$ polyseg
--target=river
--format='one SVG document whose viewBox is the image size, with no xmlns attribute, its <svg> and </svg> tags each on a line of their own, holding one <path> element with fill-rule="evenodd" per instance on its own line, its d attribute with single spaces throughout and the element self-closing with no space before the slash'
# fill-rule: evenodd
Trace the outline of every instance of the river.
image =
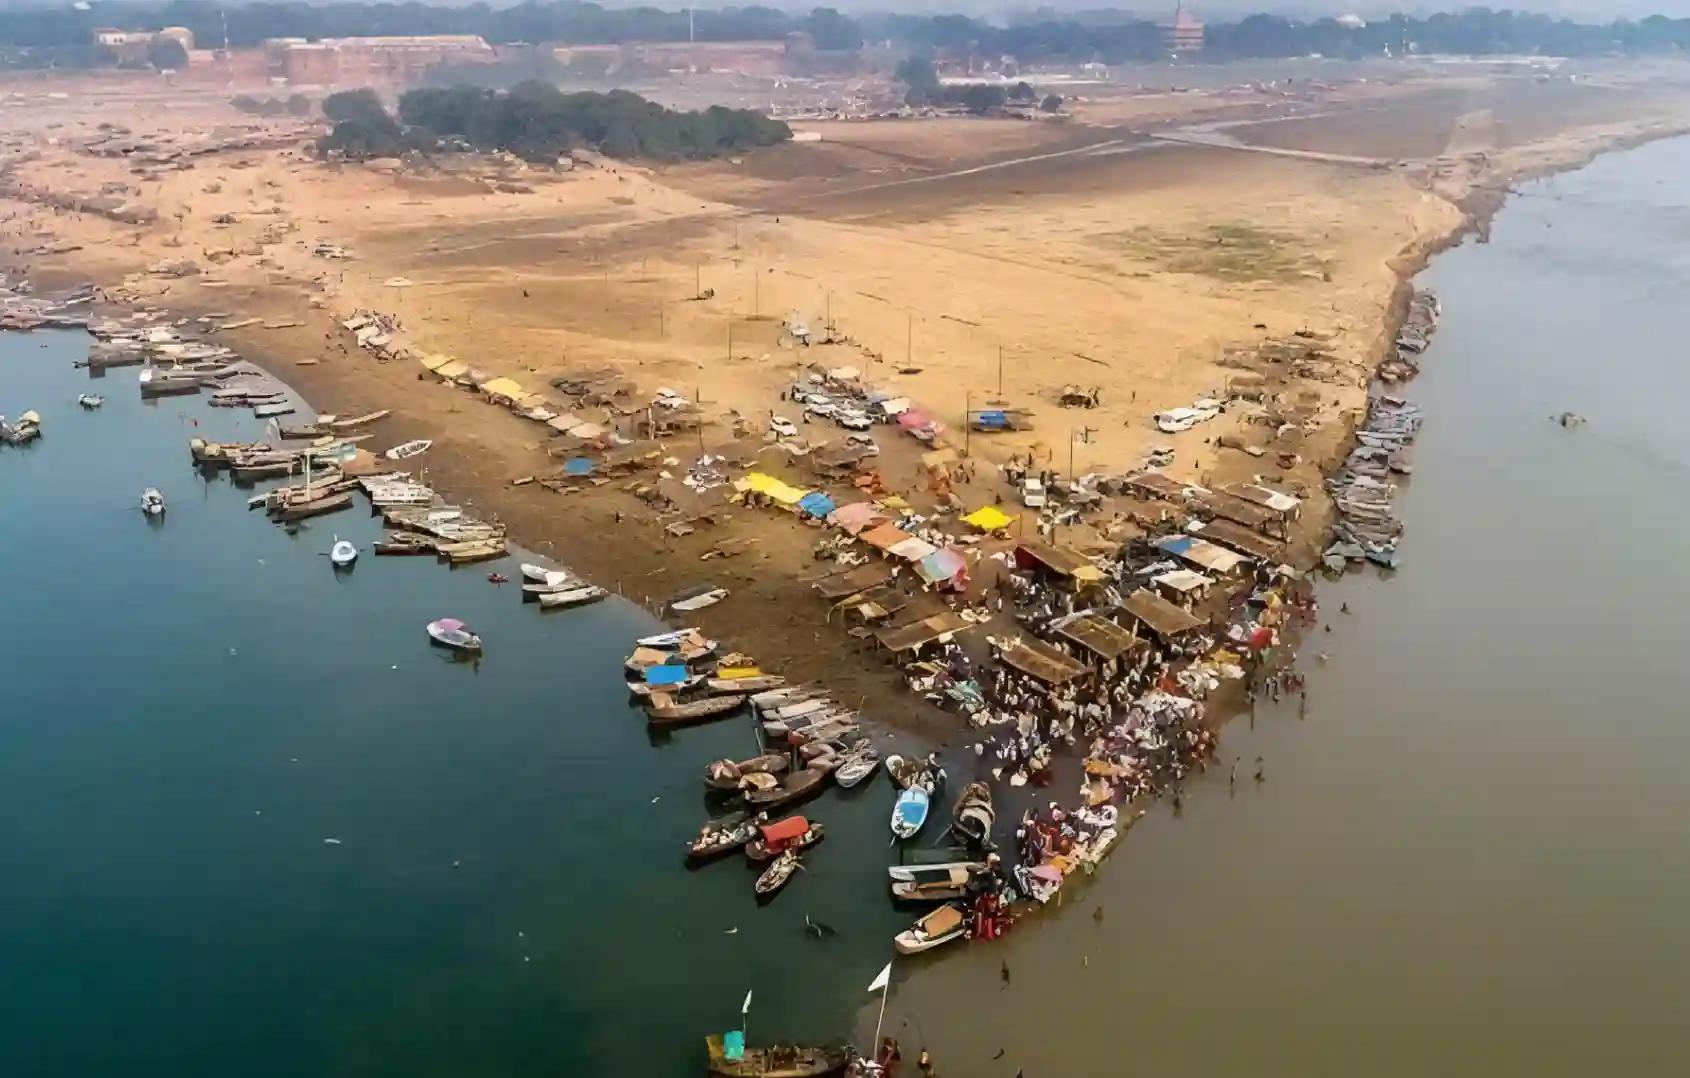
<svg viewBox="0 0 1690 1078">
<path fill-rule="evenodd" d="M 706 815 L 700 771 L 714 756 L 754 754 L 748 719 L 681 731 L 654 746 L 622 687 L 621 658 L 654 621 L 622 601 L 547 615 L 485 579 L 494 568 L 516 578 L 514 559 L 450 572 L 430 559 L 372 557 L 379 522 L 360 509 L 319 519 L 292 538 L 243 503 L 251 491 L 196 475 L 185 447 L 189 436 L 260 438 L 263 427 L 246 412 L 208 408 L 200 397 L 141 402 L 130 369 L 93 382 L 71 365 L 87 351 L 82 333 L 0 334 L 0 413 L 42 412 L 45 436 L 31 447 L 0 449 L 0 589 L 9 639 L 0 659 L 0 969 L 0 1074 L 20 1076 L 613 1074 L 656 1077 L 701 1071 L 704 1034 L 738 1024 L 745 991 L 752 990 L 751 1035 L 832 1038 L 843 1028 L 906 916 L 860 896 L 885 893 L 887 785 L 830 793 L 804 809 L 831 833 L 772 906 L 757 908 L 743 858 L 686 872 L 683 845 Z M 467 619 L 489 642 L 479 667 L 449 661 L 426 642 L 425 622 L 444 615 Z M 352 573 L 335 574 L 324 555 L 336 534 L 365 548 Z M 156 484 L 170 503 L 164 523 L 152 527 L 138 510 L 138 494 Z M 821 943 L 804 934 L 805 914 L 840 931 Z M 91 388 L 108 396 L 102 410 L 82 412 L 74 398 Z"/>
<path fill-rule="evenodd" d="M 1440 294 L 1446 315 L 1409 395 L 1429 413 L 1403 500 L 1405 567 L 1389 580 L 1358 574 L 1319 590 L 1327 623 L 1304 648 L 1311 706 L 1303 721 L 1291 701 L 1227 728 L 1221 759 L 1175 817 L 1164 807 L 1134 829 L 1090 886 L 1002 942 L 899 971 L 887 1023 L 932 1046 L 946 1074 L 1048 1077 L 1130 1072 L 1166 1076 L 1684 1073 L 1690 1066 L 1681 1002 L 1690 994 L 1690 790 L 1684 635 L 1690 568 L 1678 555 L 1690 526 L 1689 364 L 1684 361 L 1683 297 L 1690 288 L 1690 139 L 1603 156 L 1583 170 L 1528 184 L 1497 215 L 1491 237 L 1441 254 L 1421 279 Z M 1569 409 L 1589 418 L 1571 431 L 1549 419 Z M 1224 764 L 1243 757 L 1235 796 Z M 1256 756 L 1265 758 L 1265 783 L 1251 781 Z"/>
</svg>

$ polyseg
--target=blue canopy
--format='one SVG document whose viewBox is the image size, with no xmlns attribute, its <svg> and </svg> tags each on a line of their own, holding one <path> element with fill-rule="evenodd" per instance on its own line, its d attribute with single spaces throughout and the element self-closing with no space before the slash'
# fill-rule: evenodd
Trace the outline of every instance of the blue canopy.
<svg viewBox="0 0 1690 1078">
<path fill-rule="evenodd" d="M 583 476 L 591 473 L 593 469 L 593 462 L 587 457 L 572 457 L 565 462 L 564 469 L 565 473 L 570 475 Z"/>
<path fill-rule="evenodd" d="M 811 517 L 824 518 L 836 508 L 834 501 L 826 494 L 820 491 L 812 491 L 799 501 L 799 509 Z"/>
<path fill-rule="evenodd" d="M 1010 426 L 1007 414 L 1000 410 L 991 410 L 989 411 L 979 411 L 972 414 L 972 420 L 976 429 L 1006 429 Z"/>
<path fill-rule="evenodd" d="M 1155 543 L 1156 547 L 1166 553 L 1176 555 L 1182 555 L 1190 551 L 1195 546 L 1196 538 L 1186 535 L 1164 537 Z"/>
<path fill-rule="evenodd" d="M 723 1058 L 730 1062 L 737 1062 L 743 1059 L 745 1048 L 745 1035 L 743 1030 L 730 1030 L 723 1033 Z"/>
<path fill-rule="evenodd" d="M 646 684 L 654 686 L 663 686 L 681 684 L 689 677 L 689 670 L 685 664 L 668 664 L 654 666 L 647 668 L 644 675 Z"/>
</svg>

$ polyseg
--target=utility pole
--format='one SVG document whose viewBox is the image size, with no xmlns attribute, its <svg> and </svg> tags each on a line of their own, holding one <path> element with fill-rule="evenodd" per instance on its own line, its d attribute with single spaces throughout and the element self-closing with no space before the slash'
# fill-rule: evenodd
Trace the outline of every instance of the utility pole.
<svg viewBox="0 0 1690 1078">
<path fill-rule="evenodd" d="M 1003 400 L 1003 347 L 1000 343 L 998 347 L 998 363 L 997 396 L 1001 404 Z"/>
<path fill-rule="evenodd" d="M 701 262 L 695 262 L 695 299 L 701 299 L 703 294 L 701 283 Z"/>
<path fill-rule="evenodd" d="M 753 313 L 754 317 L 760 315 L 760 290 L 761 268 L 754 266 L 753 270 L 754 276 L 754 306 Z"/>
<path fill-rule="evenodd" d="M 913 313 L 907 315 L 906 348 L 906 366 L 912 365 L 913 347 Z"/>
<path fill-rule="evenodd" d="M 733 357 L 732 340 L 732 321 L 730 317 L 728 322 L 727 331 L 727 351 L 726 358 L 731 361 Z"/>
<path fill-rule="evenodd" d="M 972 426 L 971 415 L 972 411 L 971 404 L 972 391 L 968 389 L 965 393 L 965 403 L 964 426 L 965 440 L 964 457 L 970 456 L 971 434 Z"/>
</svg>

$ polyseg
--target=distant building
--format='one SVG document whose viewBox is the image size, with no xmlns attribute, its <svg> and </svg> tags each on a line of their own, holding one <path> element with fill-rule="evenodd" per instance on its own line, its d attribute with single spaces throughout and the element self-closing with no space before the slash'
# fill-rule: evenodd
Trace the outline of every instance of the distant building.
<svg viewBox="0 0 1690 1078">
<path fill-rule="evenodd" d="M 489 62 L 496 58 L 493 48 L 483 38 L 473 35 L 434 35 L 373 37 L 327 38 L 314 42 L 298 38 L 278 38 L 265 41 L 263 48 L 269 75 L 297 85 L 331 85 L 339 81 L 403 83 L 414 80 L 430 68 L 443 63 Z"/>
<path fill-rule="evenodd" d="M 1200 53 L 1204 45 L 1204 24 L 1188 11 L 1179 3 L 1172 21 L 1160 24 L 1159 28 L 1162 32 L 1164 45 L 1169 52 L 1180 55 Z"/>
<path fill-rule="evenodd" d="M 191 53 L 195 47 L 194 33 L 183 27 L 168 27 L 158 31 L 127 31 L 110 28 L 100 28 L 93 31 L 93 43 L 110 51 L 120 63 L 142 64 L 146 62 L 150 48 L 155 40 L 165 38 L 174 39 L 182 45 L 185 52 Z"/>
</svg>

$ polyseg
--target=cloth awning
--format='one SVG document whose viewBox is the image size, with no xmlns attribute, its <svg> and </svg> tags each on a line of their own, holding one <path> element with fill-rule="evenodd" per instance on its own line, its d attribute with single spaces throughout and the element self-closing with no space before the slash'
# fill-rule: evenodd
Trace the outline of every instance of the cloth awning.
<svg viewBox="0 0 1690 1078">
<path fill-rule="evenodd" d="M 1004 529 L 1014 522 L 1015 518 L 1004 513 L 995 506 L 987 505 L 962 518 L 964 522 L 983 532 L 992 532 Z"/>
<path fill-rule="evenodd" d="M 433 353 L 421 357 L 419 361 L 424 368 L 430 371 L 436 371 L 452 361 L 451 356 L 441 353 Z"/>
<path fill-rule="evenodd" d="M 1181 500 L 1190 492 L 1202 493 L 1204 489 L 1196 485 L 1177 481 L 1159 471 L 1146 471 L 1123 477 L 1122 483 L 1131 490 L 1152 497 L 1176 502 Z"/>
<path fill-rule="evenodd" d="M 919 562 L 939 549 L 932 544 L 918 537 L 911 536 L 887 549 L 887 553 L 908 562 Z"/>
<path fill-rule="evenodd" d="M 522 396 L 527 392 L 519 383 L 509 377 L 498 377 L 487 381 L 480 386 L 480 391 L 489 396 L 500 396 L 514 399 Z"/>
<path fill-rule="evenodd" d="M 1057 634 L 1079 645 L 1105 661 L 1112 660 L 1131 650 L 1139 642 L 1133 633 L 1112 621 L 1094 614 L 1086 614 L 1063 621 L 1056 629 Z"/>
<path fill-rule="evenodd" d="M 899 652 L 913 649 L 972 627 L 972 623 L 948 611 L 913 623 L 881 631 L 876 634 L 877 641 L 889 650 Z"/>
<path fill-rule="evenodd" d="M 1152 592 L 1140 589 L 1128 596 L 1121 608 L 1136 619 L 1149 630 L 1164 638 L 1170 638 L 1195 629 L 1205 624 L 1202 620 Z"/>
<path fill-rule="evenodd" d="M 1227 520 L 1216 519 L 1200 524 L 1194 529 L 1195 533 L 1211 541 L 1219 543 L 1252 557 L 1271 562 L 1281 560 L 1283 544 L 1267 538 Z"/>
<path fill-rule="evenodd" d="M 857 567 L 847 572 L 830 576 L 814 582 L 813 587 L 825 598 L 832 600 L 856 594 L 878 586 L 889 579 L 889 571 L 882 563 Z"/>
<path fill-rule="evenodd" d="M 1158 575 L 1152 578 L 1152 582 L 1159 586 L 1182 595 L 1203 589 L 1215 583 L 1214 579 L 1191 570 L 1180 569 Z"/>
<path fill-rule="evenodd" d="M 916 572 L 929 584 L 955 584 L 959 576 L 966 582 L 968 564 L 966 558 L 954 548 L 946 548 L 936 551 L 922 558 L 916 565 Z"/>
<path fill-rule="evenodd" d="M 792 486 L 779 479 L 764 473 L 751 472 L 735 483 L 735 488 L 741 491 L 750 490 L 767 496 L 781 504 L 790 506 L 799 504 L 808 492 Z"/>
<path fill-rule="evenodd" d="M 467 362 L 460 360 L 452 360 L 435 368 L 434 373 L 443 379 L 454 380 L 469 372 L 470 367 Z"/>
<path fill-rule="evenodd" d="M 837 507 L 827 515 L 827 522 L 853 535 L 857 535 L 866 529 L 888 520 L 887 515 L 873 504 L 866 501 Z"/>
<path fill-rule="evenodd" d="M 1002 652 L 1001 661 L 1008 666 L 1051 686 L 1063 684 L 1087 673 L 1087 667 L 1049 644 L 1034 638 L 1028 638 L 1017 642 Z"/>
<path fill-rule="evenodd" d="M 798 503 L 800 510 L 811 517 L 824 518 L 835 509 L 833 500 L 826 494 L 820 491 L 812 491 L 804 496 Z"/>
<path fill-rule="evenodd" d="M 882 551 L 888 551 L 893 547 L 910 538 L 909 534 L 891 524 L 887 523 L 862 532 L 858 537 L 862 541 Z"/>
<path fill-rule="evenodd" d="M 1226 494 L 1260 506 L 1278 514 L 1289 516 L 1296 514 L 1301 504 L 1300 499 L 1287 493 L 1258 484 L 1221 484 L 1217 489 Z"/>
<path fill-rule="evenodd" d="M 1203 569 L 1223 575 L 1231 573 L 1248 560 L 1244 556 L 1194 535 L 1183 534 L 1160 539 L 1154 544 L 1159 550 L 1186 561 Z"/>
</svg>

